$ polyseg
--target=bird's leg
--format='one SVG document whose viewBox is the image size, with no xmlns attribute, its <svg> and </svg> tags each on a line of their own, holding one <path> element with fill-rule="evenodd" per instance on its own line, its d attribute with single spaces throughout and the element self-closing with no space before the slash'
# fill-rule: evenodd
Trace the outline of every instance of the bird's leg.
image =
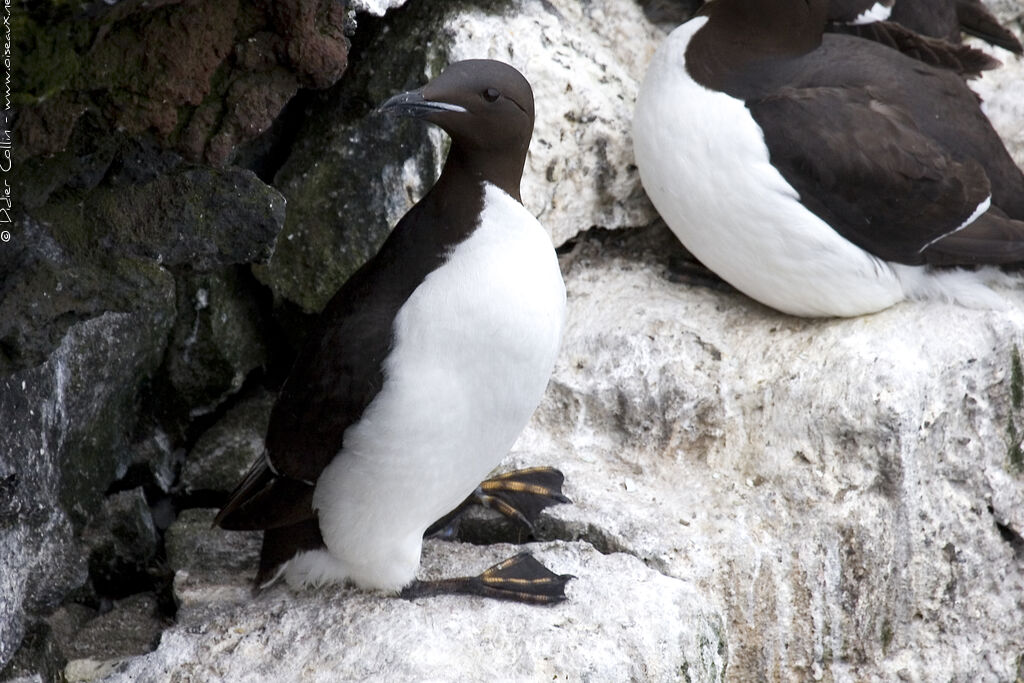
<svg viewBox="0 0 1024 683">
<path fill-rule="evenodd" d="M 457 535 L 460 515 L 471 505 L 480 505 L 497 511 L 524 526 L 533 534 L 535 523 L 544 509 L 552 505 L 572 502 L 560 491 L 565 477 L 559 470 L 549 467 L 534 467 L 504 473 L 481 483 L 474 492 L 453 511 L 433 524 L 427 531 L 427 535 L 449 539 Z"/>
<path fill-rule="evenodd" d="M 477 576 L 424 581 L 416 580 L 401 591 L 400 597 L 410 600 L 418 598 L 453 594 L 472 595 L 494 599 L 541 605 L 552 605 L 566 600 L 564 589 L 568 581 L 576 577 L 567 574 L 559 575 L 552 572 L 528 553 L 521 553 L 490 567 Z"/>
<path fill-rule="evenodd" d="M 533 530 L 533 525 L 539 518 L 542 511 L 547 507 L 557 504 L 572 503 L 561 491 L 564 475 L 557 469 L 549 467 L 533 467 L 505 473 L 484 481 L 478 486 L 469 499 L 485 507 L 493 509 Z"/>
</svg>

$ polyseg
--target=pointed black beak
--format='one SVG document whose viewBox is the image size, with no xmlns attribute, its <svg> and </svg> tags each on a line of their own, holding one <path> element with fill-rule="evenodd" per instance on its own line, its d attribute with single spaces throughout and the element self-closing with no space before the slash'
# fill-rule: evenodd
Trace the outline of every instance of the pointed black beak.
<svg viewBox="0 0 1024 683">
<path fill-rule="evenodd" d="M 425 118 L 435 113 L 442 112 L 449 112 L 466 113 L 467 111 L 463 106 L 424 99 L 421 88 L 419 89 L 398 94 L 385 101 L 378 109 L 379 112 L 386 112 L 417 118 Z"/>
</svg>

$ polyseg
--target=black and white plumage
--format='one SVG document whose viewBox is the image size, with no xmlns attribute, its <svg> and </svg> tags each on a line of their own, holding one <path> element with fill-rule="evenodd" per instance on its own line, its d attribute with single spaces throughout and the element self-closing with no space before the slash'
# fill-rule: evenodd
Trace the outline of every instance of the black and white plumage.
<svg viewBox="0 0 1024 683">
<path fill-rule="evenodd" d="M 412 582 L 419 563 L 423 533 L 430 524 L 457 506 L 505 456 L 539 402 L 554 365 L 564 320 L 565 290 L 549 235 L 520 201 L 520 181 L 534 122 L 533 95 L 528 81 L 511 66 L 487 59 L 454 63 L 422 89 L 393 97 L 381 108 L 425 119 L 447 130 L 453 140 L 442 174 L 433 188 L 400 220 L 378 253 L 345 283 L 327 305 L 298 358 L 272 411 L 264 457 L 239 486 L 216 520 L 225 529 L 265 529 L 258 584 L 282 576 L 292 586 L 350 581 L 363 588 L 396 591 Z"/>
<path fill-rule="evenodd" d="M 887 45 L 926 63 L 956 70 L 967 76 L 977 76 L 980 71 L 998 67 L 1000 62 L 984 52 L 961 43 L 961 32 L 978 37 L 993 45 L 1017 54 L 1024 52 L 1020 42 L 1010 30 L 1002 26 L 981 0 L 828 0 L 826 30 L 855 35 Z M 648 18 L 657 23 L 674 19 L 677 24 L 692 17 L 701 4 L 701 0 L 641 0 Z"/>
<path fill-rule="evenodd" d="M 1024 179 L 961 78 L 951 71 L 930 67 L 879 44 L 847 35 L 822 34 L 827 14 L 824 0 L 715 0 L 669 36 L 652 60 L 638 95 L 633 128 L 637 162 L 645 189 L 669 227 L 701 262 L 749 296 L 784 312 L 806 316 L 849 316 L 877 311 L 906 298 L 942 297 L 973 306 L 998 306 L 1002 300 L 986 286 L 981 273 L 930 267 L 1024 262 Z"/>
</svg>

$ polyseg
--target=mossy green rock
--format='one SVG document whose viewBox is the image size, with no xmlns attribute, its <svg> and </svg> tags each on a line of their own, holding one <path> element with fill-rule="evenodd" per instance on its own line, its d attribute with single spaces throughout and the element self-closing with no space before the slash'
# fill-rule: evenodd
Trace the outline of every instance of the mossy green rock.
<svg viewBox="0 0 1024 683">
<path fill-rule="evenodd" d="M 197 270 L 208 270 L 219 266 L 265 260 L 270 256 L 274 240 L 284 221 L 285 203 L 280 194 L 260 181 L 251 171 L 233 168 L 223 170 L 186 166 L 142 183 L 100 186 L 90 192 L 68 191 L 34 212 L 34 218 L 49 226 L 56 242 L 71 253 L 90 260 L 111 253 L 148 259 L 164 265 L 182 265 Z"/>
<path fill-rule="evenodd" d="M 318 312 L 348 277 L 376 252 L 396 221 L 426 192 L 438 177 L 445 152 L 442 132 L 430 125 L 377 112 L 373 109 L 393 94 L 423 85 L 443 64 L 426 63 L 430 57 L 422 46 L 439 30 L 453 6 L 437 2 L 403 9 L 394 19 L 394 29 L 384 32 L 338 86 L 307 109 L 305 126 L 298 132 L 291 154 L 273 180 L 289 202 L 288 218 L 269 264 L 253 268 L 257 277 L 272 289 L 276 297 L 298 305 L 305 312 Z M 432 54 L 444 48 L 433 45 Z"/>
<path fill-rule="evenodd" d="M 252 268 L 255 275 L 279 297 L 298 305 L 306 312 L 318 312 L 347 278 L 377 251 L 397 219 L 432 184 L 436 176 L 437 160 L 424 125 L 416 126 L 381 115 L 373 115 L 350 125 L 340 125 L 334 131 L 318 130 L 300 142 L 275 181 L 289 201 L 287 220 L 269 264 Z M 326 113 L 316 118 L 329 122 L 334 116 Z M 404 186 L 408 189 L 397 193 L 395 188 Z"/>
</svg>

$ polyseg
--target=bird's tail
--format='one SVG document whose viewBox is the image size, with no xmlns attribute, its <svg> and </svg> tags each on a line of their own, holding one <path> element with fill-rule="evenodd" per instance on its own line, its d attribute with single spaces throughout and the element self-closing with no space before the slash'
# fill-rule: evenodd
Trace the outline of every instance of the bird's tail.
<svg viewBox="0 0 1024 683">
<path fill-rule="evenodd" d="M 938 268 L 927 266 L 910 266 L 891 264 L 907 298 L 917 300 L 936 300 L 959 304 L 967 308 L 997 310 L 1005 310 L 1011 307 L 1006 297 L 999 293 L 998 288 L 1010 289 L 1021 286 L 1021 278 L 991 266 L 968 269 L 962 268 Z"/>
</svg>

